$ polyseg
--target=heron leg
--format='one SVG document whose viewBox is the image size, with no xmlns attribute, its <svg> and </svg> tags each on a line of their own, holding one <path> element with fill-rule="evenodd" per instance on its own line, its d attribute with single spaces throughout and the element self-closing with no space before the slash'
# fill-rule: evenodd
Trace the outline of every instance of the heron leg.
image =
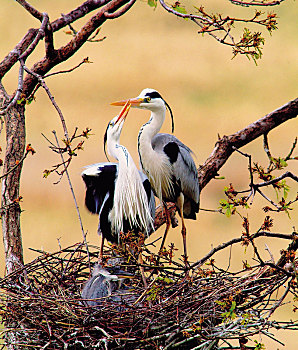
<svg viewBox="0 0 298 350">
<path fill-rule="evenodd" d="M 186 227 L 185 225 L 183 213 L 184 197 L 183 193 L 180 193 L 179 197 L 177 199 L 177 205 L 179 209 L 182 223 L 182 227 L 181 232 L 183 241 L 184 253 L 183 258 L 186 269 L 190 268 L 189 267 L 188 257 L 187 253 L 186 234 Z"/>
<path fill-rule="evenodd" d="M 166 238 L 170 227 L 171 221 L 169 211 L 168 211 L 166 203 L 163 203 L 164 211 L 165 211 L 166 221 L 166 227 L 162 241 L 159 251 L 159 253 L 161 253 L 164 247 Z"/>
<path fill-rule="evenodd" d="M 102 265 L 103 260 L 103 256 L 104 242 L 104 236 L 102 235 L 101 247 L 98 261 L 100 261 L 98 262 Z"/>
<path fill-rule="evenodd" d="M 143 265 L 142 253 L 140 251 L 139 256 L 139 260 L 138 258 L 139 262 L 140 266 L 139 265 L 141 275 L 143 282 L 145 288 L 149 287 L 148 286 L 145 275 L 144 268 L 142 265 Z"/>
</svg>

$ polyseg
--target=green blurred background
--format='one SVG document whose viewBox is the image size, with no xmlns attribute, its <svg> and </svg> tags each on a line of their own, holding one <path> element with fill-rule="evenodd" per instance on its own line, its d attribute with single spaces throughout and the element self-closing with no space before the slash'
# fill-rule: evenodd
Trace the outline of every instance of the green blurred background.
<svg viewBox="0 0 298 350">
<path fill-rule="evenodd" d="M 158 90 L 171 106 L 175 120 L 175 135 L 194 150 L 197 165 L 202 164 L 211 152 L 218 137 L 233 133 L 296 97 L 297 91 L 297 40 L 295 2 L 290 0 L 273 9 L 278 13 L 278 30 L 271 36 L 265 32 L 266 41 L 263 58 L 256 65 L 244 57 L 236 57 L 233 61 L 231 49 L 216 42 L 209 36 L 197 36 L 198 28 L 192 23 L 167 14 L 159 4 L 155 10 L 148 6 L 146 1 L 138 1 L 128 13 L 119 19 L 105 22 L 99 35 L 107 37 L 101 43 L 88 43 L 73 57 L 54 70 L 70 69 L 88 56 L 92 64 L 86 64 L 71 73 L 48 78 L 47 83 L 65 117 L 70 134 L 77 125 L 80 131 L 88 127 L 92 129 L 92 136 L 85 142 L 84 149 L 71 165 L 70 174 L 80 207 L 84 227 L 88 232 L 88 241 L 99 245 L 97 233 L 97 217 L 89 214 L 84 206 L 84 185 L 80 176 L 84 165 L 105 161 L 103 150 L 103 135 L 108 121 L 120 111 L 108 104 L 113 101 L 138 95 L 143 88 L 149 87 Z M 59 250 L 58 239 L 63 248 L 82 240 L 82 234 L 70 191 L 65 177 L 58 186 L 53 184 L 57 179 L 54 174 L 43 180 L 43 171 L 60 162 L 60 158 L 50 150 L 41 133 L 52 139 L 52 130 L 56 130 L 62 140 L 63 131 L 57 114 L 43 90 L 39 89 L 35 101 L 26 109 L 27 143 L 31 143 L 37 153 L 25 160 L 21 187 L 22 203 L 22 230 L 25 261 L 30 261 L 36 256 L 29 247 L 52 251 Z M 241 219 L 237 216 L 228 219 L 222 215 L 201 211 L 197 222 L 187 221 L 188 233 L 187 239 L 190 259 L 196 260 L 206 254 L 210 248 L 241 234 Z M 8 53 L 31 27 L 38 27 L 39 23 L 14 1 L 2 0 L 0 8 L 0 60 Z M 202 192 L 201 207 L 217 209 L 219 200 L 224 197 L 222 188 L 232 182 L 237 189 L 248 188 L 247 160 L 235 153 L 220 172 L 225 180 L 213 180 Z M 269 139 L 273 156 L 285 156 L 289 150 L 297 133 L 297 121 L 293 119 L 270 133 Z M 132 109 L 124 127 L 121 142 L 127 147 L 137 163 L 137 134 L 140 127 L 148 118 L 148 112 Z M 233 6 L 227 1 L 211 0 L 203 2 L 187 1 L 187 10 L 192 11 L 191 4 L 205 5 L 206 10 L 220 11 L 230 15 L 252 17 L 255 10 Z M 76 7 L 81 1 L 53 0 L 49 1 L 30 1 L 38 10 L 48 12 L 52 20 Z M 274 232 L 290 233 L 297 222 L 294 212 L 290 220 L 285 214 L 274 215 Z M 260 226 L 265 215 L 259 208 L 268 204 L 256 197 L 254 209 L 248 211 L 252 231 Z M 258 245 L 265 260 L 270 258 L 265 249 L 265 241 L 277 260 L 280 249 L 287 247 L 285 242 L 259 239 Z M 262 140 L 258 139 L 242 149 L 253 155 L 253 160 L 266 164 L 266 157 L 262 148 Z M 232 247 L 232 267 L 242 267 L 242 260 L 252 261 L 253 255 L 249 248 L 245 255 L 243 247 Z M 10 94 L 17 86 L 17 65 L 2 81 Z M 180 226 L 168 235 L 168 243 L 174 242 L 179 250 L 176 254 L 178 259 L 182 251 Z M 43 48 L 40 42 L 38 49 L 27 61 L 28 67 L 44 54 Z M 68 41 L 70 36 L 62 32 L 55 36 L 56 48 Z M 224 268 L 228 265 L 228 251 L 215 257 L 217 263 Z M 279 318 L 295 317 L 288 306 L 278 313 Z M 168 115 L 161 131 L 171 132 L 170 119 Z M 280 345 L 266 340 L 267 349 L 279 349 Z M 4 270 L 3 247 L 1 240 L 0 249 L 2 276 Z M 286 348 L 294 349 L 295 340 L 293 334 Z M 5 149 L 5 136 L 3 132 L 0 140 L 2 149 Z M 76 30 L 85 22 L 85 18 L 74 24 Z M 281 334 L 282 341 L 288 340 L 289 334 Z M 153 235 L 153 240 L 163 232 L 163 228 Z M 289 182 L 294 197 L 295 191 L 293 182 Z M 268 195 L 275 197 L 275 192 L 266 191 Z M 295 170 L 292 163 L 288 170 Z"/>
</svg>

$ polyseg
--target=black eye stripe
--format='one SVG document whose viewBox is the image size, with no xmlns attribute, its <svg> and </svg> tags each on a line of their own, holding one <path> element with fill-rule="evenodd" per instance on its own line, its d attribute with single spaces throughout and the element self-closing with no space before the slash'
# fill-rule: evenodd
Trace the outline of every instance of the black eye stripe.
<svg viewBox="0 0 298 350">
<path fill-rule="evenodd" d="M 145 97 L 156 98 L 160 98 L 162 99 L 161 95 L 156 91 L 152 91 L 154 92 L 150 92 L 146 93 Z"/>
<path fill-rule="evenodd" d="M 174 123 L 173 114 L 171 109 L 167 102 L 165 101 L 157 91 L 154 91 L 146 93 L 145 98 L 146 100 L 146 97 L 155 98 L 161 98 L 163 100 L 171 115 L 172 125 L 172 134 L 174 131 Z M 150 101 L 145 101 L 148 102 Z"/>
</svg>

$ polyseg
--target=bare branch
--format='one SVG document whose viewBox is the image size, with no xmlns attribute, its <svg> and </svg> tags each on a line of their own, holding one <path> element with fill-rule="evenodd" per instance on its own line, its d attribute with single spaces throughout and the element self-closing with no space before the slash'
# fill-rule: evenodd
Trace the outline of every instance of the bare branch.
<svg viewBox="0 0 298 350">
<path fill-rule="evenodd" d="M 70 177 L 66 165 L 64 164 L 64 170 L 66 174 L 69 186 L 71 191 L 78 217 L 80 225 L 81 230 L 83 235 L 83 238 L 86 249 L 87 255 L 88 257 L 89 271 L 91 271 L 90 258 L 89 250 L 86 237 L 86 234 L 84 230 L 82 221 L 79 209 L 74 191 Z M 53 131 L 53 132 L 58 148 L 60 148 L 59 142 L 57 136 L 56 131 Z M 64 163 L 64 159 L 62 152 L 60 152 L 60 156 L 63 163 Z"/>
<path fill-rule="evenodd" d="M 6 73 L 11 69 L 18 60 L 20 55 L 26 50 L 33 41 L 36 36 L 38 29 L 29 29 L 25 36 L 22 39 L 16 46 L 13 50 L 11 50 L 8 54 L 2 61 L 0 64 L 0 81 Z"/>
<path fill-rule="evenodd" d="M 99 13 L 98 17 L 103 17 L 103 22 L 92 25 L 90 21 L 88 21 L 90 30 L 89 35 L 107 19 L 104 15 L 104 12 L 112 13 L 130 0 L 120 0 L 116 1 L 104 0 L 88 0 L 67 14 L 61 16 L 61 17 L 54 21 L 45 28 L 46 44 L 46 50 L 47 56 L 50 60 L 41 61 L 33 67 L 37 67 L 36 73 L 42 75 L 46 73 L 54 66 L 62 62 L 67 58 L 56 57 L 53 46 L 52 33 L 57 31 L 71 23 L 83 17 L 89 13 L 105 5 L 104 10 Z M 29 29 L 28 33 L 23 38 L 14 49 L 10 51 L 0 64 L 0 79 L 9 71 L 18 60 L 20 55 L 23 53 L 32 42 L 36 36 L 38 31 L 37 29 Z M 44 13 L 42 14 L 25 1 L 19 0 L 18 2 L 30 13 L 35 17 L 42 21 Z M 72 54 L 78 50 L 81 47 L 82 43 L 76 48 L 75 46 L 76 42 L 71 42 L 74 46 Z M 83 33 L 86 35 L 86 28 Z M 52 66 L 49 65 L 51 61 Z M 40 70 L 42 66 L 44 69 Z M 51 29 L 47 28 L 50 26 Z"/>
<path fill-rule="evenodd" d="M 259 137 L 267 133 L 281 124 L 297 116 L 298 108 L 298 98 L 297 98 L 260 119 L 234 134 L 229 136 L 225 136 L 218 141 L 213 151 L 203 165 L 198 169 L 199 173 L 200 188 L 203 189 L 211 179 L 217 176 L 218 172 L 233 152 L 233 147 L 240 148 Z"/>
<path fill-rule="evenodd" d="M 272 185 L 278 182 L 283 179 L 288 177 L 293 179 L 294 181 L 298 182 L 298 177 L 296 176 L 292 173 L 288 171 L 278 177 L 275 178 L 269 181 L 260 183 L 258 184 L 254 184 L 255 187 L 260 187 Z"/>
<path fill-rule="evenodd" d="M 18 87 L 13 98 L 9 103 L 9 104 L 0 110 L 0 116 L 3 115 L 5 115 L 6 111 L 8 110 L 17 103 L 18 99 L 19 100 L 23 90 L 23 81 L 24 73 L 23 62 L 24 61 L 20 60 L 20 64 L 18 78 Z"/>
<path fill-rule="evenodd" d="M 105 15 L 106 12 L 113 13 L 126 4 L 130 0 L 111 0 L 104 5 L 77 33 L 66 45 L 60 48 L 55 51 L 55 57 L 50 59 L 45 57 L 35 64 L 30 70 L 35 73 L 39 74 L 41 76 L 45 75 L 52 68 L 62 62 L 66 60 L 77 52 L 80 48 L 88 39 L 90 35 L 108 19 Z M 24 80 L 24 91 L 23 91 L 26 96 L 29 96 L 33 90 L 38 80 L 31 75 L 27 75 L 27 76 Z M 51 24 L 53 31 L 56 31 L 55 23 Z M 64 25 L 67 25 L 66 21 L 64 19 Z M 128 9 L 127 9 L 121 14 L 124 14 Z M 129 5 L 132 6 L 133 4 Z"/>
<path fill-rule="evenodd" d="M 227 247 L 232 245 L 238 243 L 242 242 L 242 237 L 238 237 L 231 240 L 225 243 L 223 243 L 216 247 L 212 249 L 209 253 L 199 260 L 191 265 L 190 267 L 192 268 L 203 265 L 205 262 L 217 252 L 226 248 Z M 252 240 L 259 237 L 271 237 L 276 238 L 293 240 L 295 236 L 288 234 L 275 233 L 264 231 L 259 231 L 252 235 L 251 236 L 251 240 Z"/>
<path fill-rule="evenodd" d="M 36 35 L 33 41 L 30 45 L 26 50 L 26 51 L 21 54 L 19 58 L 20 59 L 26 61 L 27 57 L 31 54 L 41 39 L 44 37 L 45 33 L 45 29 L 48 23 L 49 19 L 48 15 L 47 13 L 43 13 L 42 16 L 42 21 L 41 26 L 38 30 Z"/>
<path fill-rule="evenodd" d="M 106 12 L 104 13 L 105 17 L 110 18 L 108 19 L 113 19 L 117 18 L 121 16 L 131 8 L 132 6 L 136 1 L 137 0 L 130 0 L 129 3 L 128 3 L 119 10 L 113 13 Z"/>
<path fill-rule="evenodd" d="M 72 68 L 71 68 L 67 70 L 60 71 L 51 73 L 43 76 L 44 79 L 49 77 L 52 76 L 65 73 L 69 73 L 75 70 L 85 63 L 93 63 L 91 62 L 90 62 L 88 57 L 85 58 L 78 64 Z"/>
<path fill-rule="evenodd" d="M 269 160 L 269 164 L 268 168 L 269 170 L 270 165 L 272 162 L 272 157 L 269 146 L 268 138 L 268 134 L 267 133 L 263 135 L 263 146 L 265 153 L 266 153 Z"/>
<path fill-rule="evenodd" d="M 55 32 L 66 26 L 71 23 L 72 23 L 88 14 L 89 13 L 103 6 L 109 2 L 111 0 L 87 0 L 81 5 L 67 14 L 63 14 L 62 16 L 51 23 L 53 31 L 54 32 Z"/>
<path fill-rule="evenodd" d="M 286 161 L 291 159 L 293 158 L 291 158 L 294 151 L 296 147 L 298 138 L 296 137 L 294 141 L 290 151 L 288 155 L 283 159 Z"/>
<path fill-rule="evenodd" d="M 41 21 L 43 20 L 44 16 L 44 14 L 43 14 L 37 10 L 30 4 L 27 1 L 23 0 L 16 0 L 16 2 L 17 2 L 22 6 L 34 17 Z"/>
<path fill-rule="evenodd" d="M 5 173 L 0 176 L 0 179 L 2 179 L 6 177 L 17 168 L 22 165 L 22 164 L 26 158 L 29 153 L 33 154 L 32 148 L 28 149 L 28 146 L 32 146 L 29 144 L 27 147 L 26 151 L 22 157 L 22 158 L 18 160 L 14 166 Z M 35 154 L 35 151 L 34 152 Z"/>
<path fill-rule="evenodd" d="M 228 0 L 233 4 L 247 7 L 250 6 L 264 6 L 264 7 L 280 5 L 284 0 L 270 1 L 272 0 L 253 0 L 249 1 L 237 0 Z"/>
<path fill-rule="evenodd" d="M 10 108 L 15 105 L 19 99 L 23 91 L 23 85 L 24 79 L 23 81 L 24 71 L 24 64 L 28 56 L 33 52 L 37 45 L 44 35 L 46 26 L 47 26 L 49 18 L 47 14 L 43 12 L 42 17 L 42 21 L 41 26 L 37 32 L 36 31 L 36 35 L 34 39 L 30 44 L 28 48 L 21 54 L 19 58 L 20 64 L 18 82 L 18 87 L 11 102 L 5 108 L 1 110 L 0 115 L 3 115 Z"/>
<path fill-rule="evenodd" d="M 265 199 L 270 203 L 271 203 L 278 211 L 282 208 L 279 206 L 275 203 L 269 198 L 261 191 L 258 189 L 257 188 L 257 192 Z"/>
<path fill-rule="evenodd" d="M 40 84 L 45 90 L 51 101 L 53 105 L 57 111 L 59 115 L 63 128 L 66 139 L 70 138 L 69 137 L 67 128 L 64 117 L 61 110 L 57 104 L 54 98 L 46 84 L 44 80 L 41 76 L 30 70 L 24 65 L 24 70 L 28 73 L 32 75 L 36 78 L 37 78 Z"/>
</svg>

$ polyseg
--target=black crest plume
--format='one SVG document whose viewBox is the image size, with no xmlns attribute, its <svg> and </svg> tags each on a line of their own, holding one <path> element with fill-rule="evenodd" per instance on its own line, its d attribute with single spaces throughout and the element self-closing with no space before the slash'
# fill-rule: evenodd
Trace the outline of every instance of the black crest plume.
<svg viewBox="0 0 298 350">
<path fill-rule="evenodd" d="M 163 99 L 164 103 L 165 101 L 166 107 L 167 107 L 169 111 L 171 116 L 172 126 L 172 134 L 174 131 L 174 120 L 172 111 L 168 103 Z"/>
</svg>

